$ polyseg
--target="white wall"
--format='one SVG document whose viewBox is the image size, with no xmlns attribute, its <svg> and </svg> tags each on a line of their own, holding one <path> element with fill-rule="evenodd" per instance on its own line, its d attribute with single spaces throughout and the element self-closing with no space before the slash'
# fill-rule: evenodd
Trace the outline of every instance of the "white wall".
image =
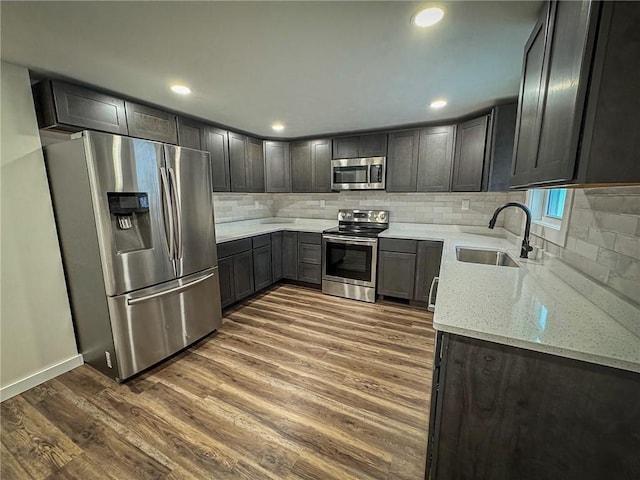
<svg viewBox="0 0 640 480">
<path fill-rule="evenodd" d="M 82 363 L 76 346 L 50 197 L 27 69 L 2 62 L 0 66 L 1 73 L 0 104 L 1 112 L 0 135 L 0 233 L 1 270 L 0 307 L 0 399 L 4 400 Z"/>
</svg>

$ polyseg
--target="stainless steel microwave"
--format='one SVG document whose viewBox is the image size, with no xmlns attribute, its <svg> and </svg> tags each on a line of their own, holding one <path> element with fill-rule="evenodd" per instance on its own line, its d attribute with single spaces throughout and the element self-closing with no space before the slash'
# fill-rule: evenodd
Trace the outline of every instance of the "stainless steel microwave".
<svg viewBox="0 0 640 480">
<path fill-rule="evenodd" d="M 381 190 L 385 189 L 386 157 L 368 157 L 364 158 L 338 159 L 331 161 L 331 186 L 332 190 Z"/>
</svg>

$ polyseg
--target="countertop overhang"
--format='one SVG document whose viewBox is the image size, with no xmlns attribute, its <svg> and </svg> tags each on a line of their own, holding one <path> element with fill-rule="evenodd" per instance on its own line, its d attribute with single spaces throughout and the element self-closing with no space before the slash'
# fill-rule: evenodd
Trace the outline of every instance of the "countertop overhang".
<svg viewBox="0 0 640 480">
<path fill-rule="evenodd" d="M 443 252 L 433 326 L 438 330 L 631 371 L 640 372 L 640 338 L 626 328 L 612 315 L 640 315 L 640 310 L 619 299 L 620 305 L 598 285 L 577 271 L 570 269 L 584 288 L 579 292 L 557 273 L 562 270 L 566 272 L 569 267 L 553 257 L 532 260 L 519 258 L 520 248 L 514 241 L 515 237 L 504 229 L 490 230 L 484 227 L 399 223 L 393 223 L 379 237 L 443 241 Z M 320 232 L 336 225 L 334 220 L 272 218 L 215 225 L 218 243 L 282 230 Z M 519 268 L 477 264 L 461 262 L 456 259 L 456 250 L 458 246 L 474 248 L 489 248 L 506 252 L 518 263 Z M 608 313 L 591 302 L 590 298 L 608 298 L 607 306 L 617 311 Z"/>
</svg>

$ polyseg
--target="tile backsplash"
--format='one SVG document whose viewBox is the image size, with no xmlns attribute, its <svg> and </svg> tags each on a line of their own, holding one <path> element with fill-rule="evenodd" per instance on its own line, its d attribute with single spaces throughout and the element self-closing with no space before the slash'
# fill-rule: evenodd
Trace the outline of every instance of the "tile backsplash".
<svg viewBox="0 0 640 480">
<path fill-rule="evenodd" d="M 253 193 L 213 193 L 214 209 L 214 217 L 216 223 L 224 223 L 234 221 L 255 219 L 273 217 L 273 194 Z"/>
<path fill-rule="evenodd" d="M 565 246 L 561 247 L 538 237 L 532 237 L 533 244 L 560 258 L 576 269 L 606 285 L 626 299 L 640 305 L 640 187 L 611 187 L 604 188 L 576 189 L 570 214 L 568 232 Z M 522 230 L 522 213 L 510 208 L 503 225 L 509 230 L 519 235 Z M 512 193 L 513 200 L 525 201 L 525 193 Z"/>
<path fill-rule="evenodd" d="M 273 199 L 274 217 L 293 217 L 335 219 L 339 208 L 358 209 L 382 209 L 390 211 L 390 221 L 397 222 L 472 225 L 485 226 L 496 208 L 508 200 L 510 193 L 395 193 L 370 191 L 366 192 L 347 192 L 320 194 L 276 194 Z M 463 210 L 463 202 L 467 203 L 468 200 L 468 210 Z M 497 225 L 502 226 L 501 219 Z"/>
</svg>

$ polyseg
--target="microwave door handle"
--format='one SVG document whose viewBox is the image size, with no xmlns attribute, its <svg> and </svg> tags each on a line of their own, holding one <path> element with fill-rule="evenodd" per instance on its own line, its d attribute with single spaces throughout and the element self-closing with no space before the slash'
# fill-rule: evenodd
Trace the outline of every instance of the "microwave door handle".
<svg viewBox="0 0 640 480">
<path fill-rule="evenodd" d="M 372 182 L 372 173 L 373 165 L 371 164 L 369 164 L 367 170 L 367 183 L 369 186 Z"/>
</svg>

